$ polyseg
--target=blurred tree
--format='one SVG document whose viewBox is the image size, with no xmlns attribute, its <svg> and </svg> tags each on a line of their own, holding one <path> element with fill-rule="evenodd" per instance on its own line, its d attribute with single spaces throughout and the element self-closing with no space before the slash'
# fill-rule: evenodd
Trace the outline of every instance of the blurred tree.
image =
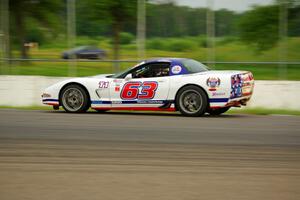
<svg viewBox="0 0 300 200">
<path fill-rule="evenodd" d="M 288 35 L 291 36 L 300 36 L 300 4 L 299 6 L 293 7 L 289 9 L 288 16 L 289 21 L 288 28 Z"/>
<path fill-rule="evenodd" d="M 148 4 L 147 9 L 147 37 L 170 37 L 189 36 L 206 35 L 206 18 L 207 8 L 192 8 L 184 6 L 179 6 L 171 2 L 172 3 L 154 4 Z M 233 35 L 237 33 L 237 21 L 239 18 L 240 14 L 224 9 L 220 9 L 222 10 L 215 11 L 215 15 L 216 23 L 215 22 L 217 36 L 224 36 Z"/>
<path fill-rule="evenodd" d="M 215 22 L 216 36 L 219 37 L 231 35 L 235 35 L 237 33 L 237 29 L 236 25 L 240 15 L 232 11 L 230 11 L 226 9 L 221 9 L 216 11 L 215 12 Z"/>
<path fill-rule="evenodd" d="M 94 0 L 76 0 L 76 31 L 77 35 L 94 37 L 96 36 L 103 35 L 108 36 L 110 31 L 111 27 L 110 23 L 109 23 L 102 18 L 104 17 L 98 17 L 98 12 L 94 10 L 94 4 L 93 6 Z"/>
<path fill-rule="evenodd" d="M 147 9 L 147 37 L 169 37 L 190 36 L 194 36 L 206 33 L 206 8 L 191 8 L 184 6 L 178 6 L 171 2 L 170 3 L 158 4 L 148 4 Z"/>
<path fill-rule="evenodd" d="M 47 28 L 49 30 L 53 28 L 56 29 L 58 28 L 60 24 L 59 16 L 57 13 L 62 7 L 62 1 L 58 0 L 9 0 L 9 6 L 10 16 L 12 20 L 12 29 L 15 34 L 16 40 L 18 44 L 22 58 L 28 58 L 27 48 L 23 44 L 27 42 L 25 38 L 31 38 L 28 33 L 29 26 L 30 21 L 36 22 L 39 26 Z"/>
<path fill-rule="evenodd" d="M 275 45 L 279 38 L 279 9 L 277 5 L 272 5 L 268 6 L 257 6 L 243 14 L 239 22 L 239 26 L 240 36 L 241 40 L 252 45 L 256 46 L 258 50 L 263 50 L 271 48 Z"/>
<path fill-rule="evenodd" d="M 279 33 L 279 6 L 283 3 L 287 5 L 288 19 L 288 36 L 300 36 L 300 2 L 295 0 L 277 0 L 274 5 L 266 6 L 261 6 L 253 7 L 253 9 L 242 14 L 239 20 L 239 26 L 240 36 L 242 40 L 248 43 L 255 45 L 259 50 L 263 50 L 268 49 L 272 47 L 277 43 L 280 38 Z"/>
<path fill-rule="evenodd" d="M 119 57 L 120 33 L 124 30 L 124 24 L 128 21 L 135 20 L 136 16 L 136 12 L 137 0 L 101 0 L 103 1 L 95 0 L 89 0 L 84 2 L 89 3 L 90 7 L 89 13 L 90 11 L 93 17 L 93 19 L 105 21 L 105 23 L 110 25 L 112 30 L 113 40 L 113 50 L 114 54 L 113 58 L 117 61 Z"/>
<path fill-rule="evenodd" d="M 275 0 L 275 2 L 277 5 L 280 4 L 284 3 L 288 5 L 288 7 L 291 7 L 289 8 L 293 7 L 300 6 L 300 1 L 298 0 Z"/>
<path fill-rule="evenodd" d="M 189 36 L 206 35 L 206 16 L 207 8 L 192 8 L 185 6 L 178 6 L 171 0 L 163 3 L 155 4 L 151 3 L 147 3 L 146 21 L 147 25 L 147 37 L 172 37 Z M 109 36 L 111 34 L 110 30 L 112 30 L 112 16 L 108 8 L 113 2 L 106 3 L 106 1 L 88 0 L 77 0 L 77 23 L 76 21 L 77 33 L 80 35 L 92 36 L 105 35 Z M 227 10 L 224 9 L 216 11 L 216 36 L 227 36 L 236 34 L 237 30 L 236 22 L 239 18 L 240 14 Z M 136 22 L 134 18 L 136 14 L 136 10 L 135 4 L 137 0 L 132 1 L 126 1 L 125 12 L 130 11 L 130 17 L 126 20 L 122 20 L 122 32 L 126 32 L 136 35 Z M 114 4 L 119 1 L 122 2 L 122 0 L 117 0 Z"/>
<path fill-rule="evenodd" d="M 130 33 L 126 32 L 121 32 L 120 35 L 120 44 L 128 44 L 132 43 L 132 42 L 135 38 L 135 36 Z"/>
<path fill-rule="evenodd" d="M 187 34 L 185 35 L 194 36 L 201 35 L 205 35 L 207 31 L 206 30 L 207 26 L 206 25 L 207 21 L 206 20 L 207 14 L 206 16 L 207 10 L 206 8 L 197 8 L 195 9 L 189 8 L 186 16 L 187 30 Z"/>
<path fill-rule="evenodd" d="M 277 2 L 278 4 L 287 3 L 288 9 L 288 35 L 291 36 L 300 36 L 300 1 L 298 0 L 284 0 L 286 1 L 281 0 L 277 0 Z"/>
</svg>

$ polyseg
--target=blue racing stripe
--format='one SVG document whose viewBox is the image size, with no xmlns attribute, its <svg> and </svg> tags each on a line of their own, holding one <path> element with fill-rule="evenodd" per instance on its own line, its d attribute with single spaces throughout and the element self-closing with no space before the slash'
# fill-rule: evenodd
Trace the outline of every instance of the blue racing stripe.
<svg viewBox="0 0 300 200">
<path fill-rule="evenodd" d="M 131 101 L 115 101 L 122 104 L 161 104 L 170 103 L 174 103 L 174 100 L 137 100 L 133 100 Z M 212 98 L 208 100 L 210 101 L 208 102 L 217 103 L 228 102 L 229 99 L 227 98 Z M 112 104 L 112 101 L 107 101 L 95 100 L 90 102 L 93 104 Z M 45 102 L 46 101 L 53 102 L 57 102 L 60 100 L 56 99 L 44 99 L 41 101 Z"/>
<path fill-rule="evenodd" d="M 58 99 L 44 99 L 41 101 L 46 102 L 44 101 L 54 102 L 58 102 Z"/>
<path fill-rule="evenodd" d="M 96 101 L 91 101 L 92 104 L 111 104 L 111 101 L 106 101 L 94 100 Z"/>
<path fill-rule="evenodd" d="M 219 103 L 228 102 L 229 98 L 211 98 L 210 97 L 209 102 L 214 103 Z"/>
</svg>

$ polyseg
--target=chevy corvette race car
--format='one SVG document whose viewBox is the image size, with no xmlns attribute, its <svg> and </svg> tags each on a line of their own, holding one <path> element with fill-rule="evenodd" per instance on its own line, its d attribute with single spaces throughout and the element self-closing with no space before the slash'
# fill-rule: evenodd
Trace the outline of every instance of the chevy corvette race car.
<svg viewBox="0 0 300 200">
<path fill-rule="evenodd" d="M 155 59 L 144 61 L 125 71 L 117 74 L 111 74 L 99 75 L 91 77 L 76 78 L 60 82 L 45 89 L 42 95 L 42 102 L 48 105 L 52 105 L 55 110 L 62 106 L 66 112 L 74 112 L 78 113 L 87 111 L 90 107 L 101 112 L 112 110 L 175 111 L 180 111 L 183 115 L 190 116 L 200 116 L 207 112 L 213 115 L 218 115 L 225 112 L 231 107 L 238 107 L 246 105 L 252 95 L 254 84 L 253 76 L 251 72 L 243 71 L 219 71 L 209 70 L 206 66 L 199 62 L 191 59 L 179 58 L 166 58 L 162 59 Z"/>
</svg>

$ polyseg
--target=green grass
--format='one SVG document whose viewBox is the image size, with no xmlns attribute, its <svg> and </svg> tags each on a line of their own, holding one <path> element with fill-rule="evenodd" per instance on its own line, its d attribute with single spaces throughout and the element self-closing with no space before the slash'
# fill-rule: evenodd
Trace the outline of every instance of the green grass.
<svg viewBox="0 0 300 200">
<path fill-rule="evenodd" d="M 183 57 L 195 59 L 200 61 L 204 61 L 208 60 L 209 49 L 205 47 L 205 38 L 200 37 L 167 38 L 155 38 L 147 40 L 146 58 L 161 57 Z M 278 45 L 264 52 L 257 52 L 256 49 L 241 42 L 235 38 L 217 38 L 215 52 L 216 61 L 278 61 Z M 23 75 L 65 76 L 68 75 L 69 64 L 66 62 L 12 62 L 9 67 L 3 65 L 0 69 L 0 74 Z M 218 64 L 210 67 L 214 69 L 233 70 L 245 70 L 252 71 L 256 79 L 263 80 L 275 80 L 283 77 L 279 74 L 278 65 L 265 65 L 223 64 Z M 62 39 L 49 43 L 37 49 L 30 50 L 30 58 L 43 58 L 56 59 L 60 58 L 61 54 L 66 48 L 66 42 Z M 114 73 L 114 68 L 112 63 L 77 62 L 76 66 L 77 72 L 77 76 L 87 76 L 105 73 Z M 77 45 L 85 45 L 94 44 L 106 50 L 109 53 L 107 59 L 112 59 L 112 46 L 109 38 L 93 38 L 79 37 L 77 41 Z M 300 61 L 300 37 L 296 38 L 289 38 L 287 44 L 288 48 L 286 61 Z M 124 59 L 137 60 L 136 43 L 121 46 L 121 55 L 120 59 Z M 289 65 L 287 68 L 287 73 L 284 79 L 293 80 L 300 80 L 300 65 Z M 125 69 L 136 64 L 134 63 L 121 63 L 120 69 Z M 18 52 L 14 51 L 13 55 L 18 58 Z M 189 44 L 189 48 L 185 47 Z"/>
<path fill-rule="evenodd" d="M 0 109 L 9 109 L 24 110 L 52 110 L 54 109 L 50 106 L 0 106 Z"/>
<path fill-rule="evenodd" d="M 231 109 L 225 114 L 244 114 L 263 115 L 291 115 L 300 116 L 300 110 L 296 110 L 276 109 L 256 108 L 237 108 L 235 109 Z M 7 109 L 26 110 L 53 110 L 51 106 L 21 106 L 23 107 L 15 106 L 0 106 L 0 109 Z M 154 112 L 148 111 L 150 112 L 144 111 L 116 111 L 119 112 L 127 112 L 146 113 L 167 113 L 165 112 Z M 91 109 L 89 111 L 93 112 L 95 110 Z M 63 110 L 61 107 L 60 110 Z"/>
<path fill-rule="evenodd" d="M 15 62 L 9 68 L 8 72 L 1 74 L 22 75 L 32 75 L 55 76 L 68 76 L 69 68 L 69 63 L 65 62 L 25 62 L 21 63 Z M 222 64 L 218 64 L 214 66 L 213 65 L 213 69 L 226 70 L 245 70 L 253 72 L 254 76 L 256 80 L 275 80 L 279 79 L 278 66 L 270 65 L 267 66 L 263 65 L 254 65 Z M 105 63 L 87 62 L 77 62 L 76 64 L 77 76 L 89 76 L 99 74 L 114 73 L 114 67 L 111 63 L 103 62 Z M 287 66 L 287 80 L 300 80 L 300 66 L 293 66 Z M 135 63 L 120 63 L 120 69 L 123 70 L 127 68 L 135 65 Z"/>
<path fill-rule="evenodd" d="M 70 67 L 68 62 L 25 62 L 21 63 L 15 63 L 9 67 L 10 72 L 6 74 L 17 75 L 32 75 L 55 76 L 68 76 L 69 68 Z M 74 65 L 76 66 L 77 76 L 89 76 L 99 74 L 113 73 L 114 66 L 110 63 L 104 62 L 106 63 L 86 62 L 78 62 Z M 132 66 L 134 64 L 126 63 L 122 63 L 120 67 L 122 71 L 123 70 L 127 68 Z"/>
</svg>

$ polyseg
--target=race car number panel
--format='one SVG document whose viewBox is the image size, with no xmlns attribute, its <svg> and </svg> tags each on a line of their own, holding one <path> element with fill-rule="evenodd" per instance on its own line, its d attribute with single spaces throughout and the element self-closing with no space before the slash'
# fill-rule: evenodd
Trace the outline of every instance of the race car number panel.
<svg viewBox="0 0 300 200">
<path fill-rule="evenodd" d="M 156 93 L 156 91 L 158 87 L 158 83 L 154 81 L 146 81 L 144 82 L 128 82 L 125 84 L 124 85 L 120 94 L 121 99 L 128 100 L 132 100 L 137 99 L 141 100 L 148 99 L 153 99 Z"/>
</svg>

